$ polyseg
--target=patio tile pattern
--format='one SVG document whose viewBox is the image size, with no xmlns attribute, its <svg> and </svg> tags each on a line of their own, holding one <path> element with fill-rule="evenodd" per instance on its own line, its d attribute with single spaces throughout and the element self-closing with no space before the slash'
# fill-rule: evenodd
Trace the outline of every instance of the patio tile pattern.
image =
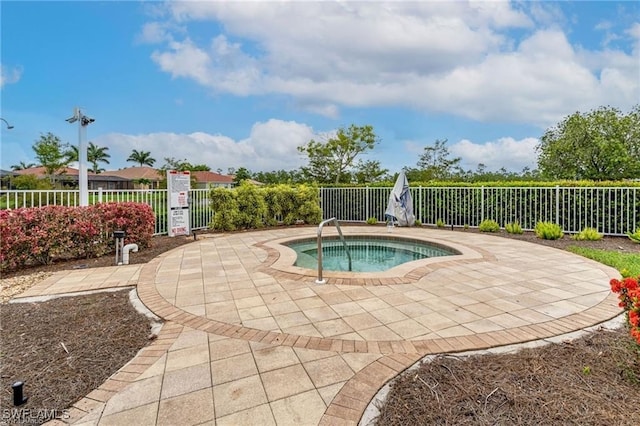
<svg viewBox="0 0 640 426">
<path fill-rule="evenodd" d="M 310 425 L 357 424 L 371 398 L 386 382 L 428 354 L 482 349 L 554 337 L 605 321 L 619 314 L 616 297 L 609 292 L 608 280 L 619 275 L 614 269 L 563 251 L 524 242 L 487 235 L 429 229 L 395 228 L 392 236 L 428 240 L 454 247 L 460 255 L 416 261 L 376 274 L 325 272 L 326 284 L 316 284 L 316 272 L 294 267 L 295 253 L 281 244 L 294 238 L 315 238 L 316 228 L 303 227 L 230 234 L 214 234 L 160 256 L 147 264 L 61 272 L 32 288 L 24 297 L 136 285 L 139 297 L 148 308 L 166 321 L 158 338 L 105 383 L 74 405 L 68 424 L 283 424 Z M 384 227 L 343 227 L 344 234 L 387 234 Z M 336 234 L 334 229 L 326 228 L 325 235 Z"/>
</svg>

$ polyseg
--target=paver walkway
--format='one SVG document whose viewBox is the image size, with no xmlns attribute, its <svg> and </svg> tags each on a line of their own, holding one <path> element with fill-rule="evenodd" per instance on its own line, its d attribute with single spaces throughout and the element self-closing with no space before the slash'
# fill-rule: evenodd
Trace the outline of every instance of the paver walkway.
<svg viewBox="0 0 640 426">
<path fill-rule="evenodd" d="M 461 255 L 414 261 L 381 274 L 325 273 L 327 284 L 315 284 L 316 273 L 291 266 L 296 254 L 279 244 L 290 239 L 316 237 L 316 228 L 291 228 L 211 236 L 164 254 L 145 265 L 135 265 L 58 273 L 22 295 L 31 296 L 137 284 L 138 295 L 146 306 L 166 321 L 157 340 L 97 389 L 75 404 L 67 423 L 94 425 L 156 424 L 277 425 L 357 424 L 370 400 L 386 382 L 427 354 L 482 349 L 557 336 L 603 322 L 619 314 L 616 297 L 609 291 L 608 280 L 619 275 L 614 269 L 557 249 L 489 235 L 428 229 L 397 228 L 389 235 L 384 227 L 342 227 L 346 235 L 371 234 L 429 240 L 456 248 Z M 324 235 L 335 234 L 334 228 L 325 228 Z"/>
</svg>

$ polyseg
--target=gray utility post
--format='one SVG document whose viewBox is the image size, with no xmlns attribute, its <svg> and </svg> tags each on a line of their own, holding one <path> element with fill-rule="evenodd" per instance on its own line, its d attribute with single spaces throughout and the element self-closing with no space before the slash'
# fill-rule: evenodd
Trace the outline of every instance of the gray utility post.
<svg viewBox="0 0 640 426">
<path fill-rule="evenodd" d="M 67 122 L 72 123 L 78 121 L 79 125 L 79 145 L 78 149 L 79 153 L 79 185 L 80 197 L 79 202 L 80 206 L 88 206 L 88 187 L 87 146 L 86 127 L 96 120 L 83 115 L 79 108 L 75 108 L 73 117 L 66 120 Z"/>
</svg>

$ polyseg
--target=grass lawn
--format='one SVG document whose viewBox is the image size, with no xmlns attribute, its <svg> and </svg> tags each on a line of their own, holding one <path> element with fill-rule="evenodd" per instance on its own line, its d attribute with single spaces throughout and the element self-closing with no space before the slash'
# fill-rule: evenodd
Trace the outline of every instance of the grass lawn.
<svg viewBox="0 0 640 426">
<path fill-rule="evenodd" d="M 640 276 L 640 253 L 623 253 L 614 251 L 594 249 L 575 246 L 571 246 L 566 249 L 572 252 L 615 268 L 622 272 L 624 269 L 631 276 L 636 277 Z"/>
</svg>

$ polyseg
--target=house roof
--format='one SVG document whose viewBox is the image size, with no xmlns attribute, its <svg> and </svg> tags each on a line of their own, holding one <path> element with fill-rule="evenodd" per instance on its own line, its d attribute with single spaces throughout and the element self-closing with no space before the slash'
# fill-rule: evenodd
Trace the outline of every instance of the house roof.
<svg viewBox="0 0 640 426">
<path fill-rule="evenodd" d="M 87 177 L 88 181 L 96 181 L 100 182 L 105 181 L 128 181 L 129 179 L 119 176 L 114 175 L 112 172 L 104 172 L 99 174 L 95 174 L 89 171 L 88 170 Z M 43 177 L 47 176 L 44 167 L 33 167 L 26 169 L 18 170 L 14 172 L 17 175 L 35 175 L 39 177 Z M 79 175 L 78 169 L 66 167 L 63 172 L 58 174 L 71 179 L 72 180 L 77 180 Z"/>
<path fill-rule="evenodd" d="M 225 175 L 209 171 L 192 171 L 191 175 L 197 182 L 204 183 L 208 183 L 229 184 L 233 183 L 233 176 Z"/>
<path fill-rule="evenodd" d="M 113 171 L 106 171 L 101 174 L 112 176 L 115 176 L 130 180 L 143 179 L 147 179 L 153 181 L 158 181 L 164 179 L 160 171 L 156 169 L 150 167 L 144 166 L 135 166 Z"/>
<path fill-rule="evenodd" d="M 22 175 L 35 175 L 43 177 L 43 176 L 47 176 L 46 169 L 42 165 L 37 167 L 33 167 L 16 171 L 17 174 Z M 78 169 L 67 167 L 57 174 L 62 174 L 71 176 L 80 174 L 79 173 Z"/>
</svg>

